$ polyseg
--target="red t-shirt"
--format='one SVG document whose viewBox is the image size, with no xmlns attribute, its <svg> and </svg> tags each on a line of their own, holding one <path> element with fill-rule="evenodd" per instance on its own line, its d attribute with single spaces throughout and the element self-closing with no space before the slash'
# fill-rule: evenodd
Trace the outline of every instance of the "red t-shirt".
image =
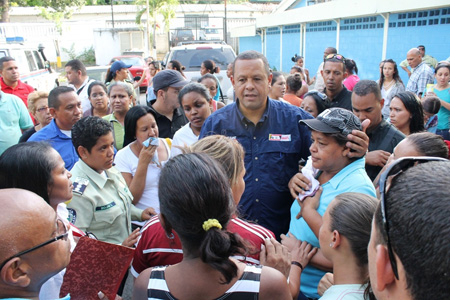
<svg viewBox="0 0 450 300">
<path fill-rule="evenodd" d="M 147 268 L 157 266 L 173 265 L 182 261 L 183 255 L 181 243 L 177 234 L 173 230 L 173 237 L 169 238 L 161 225 L 157 216 L 155 216 L 148 221 L 141 230 L 141 234 L 136 247 L 132 264 L 131 273 L 136 277 Z M 254 264 L 259 264 L 259 253 L 265 238 L 275 238 L 274 234 L 269 230 L 259 225 L 250 223 L 238 218 L 232 218 L 228 225 L 228 231 L 239 234 L 245 241 L 249 242 L 252 246 L 247 257 L 234 257 L 244 262 Z"/>
<path fill-rule="evenodd" d="M 12 94 L 17 96 L 22 99 L 22 100 L 25 104 L 27 108 L 28 107 L 27 98 L 30 93 L 34 91 L 33 87 L 27 84 L 22 82 L 19 79 L 17 86 L 14 88 L 7 86 L 2 77 L 0 81 L 1 89 L 4 93 Z"/>
</svg>

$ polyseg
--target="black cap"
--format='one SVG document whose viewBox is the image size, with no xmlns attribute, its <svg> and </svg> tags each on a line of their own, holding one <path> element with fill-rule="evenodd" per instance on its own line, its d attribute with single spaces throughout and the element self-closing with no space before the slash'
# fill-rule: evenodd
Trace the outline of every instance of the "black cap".
<svg viewBox="0 0 450 300">
<path fill-rule="evenodd" d="M 362 126 L 360 121 L 353 113 L 348 110 L 341 108 L 332 108 L 324 110 L 321 114 L 318 115 L 316 119 L 300 120 L 300 122 L 306 125 L 311 129 L 319 132 L 326 133 L 341 133 L 346 135 L 350 134 L 354 130 L 362 130 Z"/>
<path fill-rule="evenodd" d="M 159 90 L 163 89 L 167 87 L 183 87 L 189 83 L 189 81 L 184 78 L 181 74 L 180 72 L 173 70 L 164 70 L 159 72 L 154 76 L 153 81 L 153 86 L 155 93 Z"/>
</svg>

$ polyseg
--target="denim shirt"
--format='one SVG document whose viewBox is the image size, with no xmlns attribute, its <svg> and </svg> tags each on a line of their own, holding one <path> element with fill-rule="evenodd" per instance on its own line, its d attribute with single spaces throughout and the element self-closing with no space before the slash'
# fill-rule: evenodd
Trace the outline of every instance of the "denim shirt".
<svg viewBox="0 0 450 300">
<path fill-rule="evenodd" d="M 301 158 L 306 160 L 309 155 L 309 148 L 311 141 L 310 133 L 307 127 L 299 124 L 300 120 L 313 118 L 307 112 L 295 106 L 268 98 L 265 112 L 256 125 L 246 118 L 239 109 L 239 100 L 215 112 L 205 121 L 200 134 L 200 138 L 210 135 L 217 134 L 224 135 L 238 140 L 245 150 L 245 160 L 246 173 L 244 178 L 246 185 L 244 193 L 239 204 L 240 213 L 243 218 L 253 221 L 273 231 L 277 238 L 283 233 L 287 232 L 289 225 L 289 212 L 293 199 L 289 192 L 288 185 L 290 178 L 298 172 L 298 163 Z"/>
</svg>

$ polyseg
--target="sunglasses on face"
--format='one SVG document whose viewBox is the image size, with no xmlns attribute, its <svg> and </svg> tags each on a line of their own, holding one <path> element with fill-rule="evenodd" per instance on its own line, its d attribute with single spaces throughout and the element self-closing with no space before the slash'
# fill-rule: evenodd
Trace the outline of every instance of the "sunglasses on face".
<svg viewBox="0 0 450 300">
<path fill-rule="evenodd" d="M 399 279 L 397 265 L 395 257 L 393 251 L 389 234 L 388 212 L 386 208 L 386 203 L 388 200 L 386 194 L 388 190 L 387 185 L 392 182 L 395 177 L 404 172 L 410 168 L 415 166 L 420 163 L 424 163 L 434 161 L 449 161 L 443 158 L 433 157 L 405 157 L 397 160 L 392 163 L 380 177 L 379 186 L 380 194 L 381 198 L 380 201 L 383 226 L 386 234 L 387 241 L 387 245 L 389 257 L 391 263 L 392 269 L 396 278 Z"/>
</svg>

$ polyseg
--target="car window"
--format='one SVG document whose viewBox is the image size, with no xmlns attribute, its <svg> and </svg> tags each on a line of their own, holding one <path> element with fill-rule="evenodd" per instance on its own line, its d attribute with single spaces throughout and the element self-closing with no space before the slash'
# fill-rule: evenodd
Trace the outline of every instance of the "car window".
<svg viewBox="0 0 450 300">
<path fill-rule="evenodd" d="M 192 30 L 179 30 L 177 34 L 180 37 L 188 37 L 193 36 L 193 34 Z"/>
<path fill-rule="evenodd" d="M 31 51 L 25 51 L 25 53 L 27 60 L 30 71 L 36 71 L 37 69 L 36 63 L 35 62 Z"/>
<path fill-rule="evenodd" d="M 214 61 L 216 65 L 222 69 L 226 69 L 228 64 L 234 61 L 235 56 L 231 49 L 225 48 L 223 49 L 201 49 L 175 50 L 172 57 L 169 59 L 180 61 L 182 65 L 186 67 L 186 71 L 193 71 L 200 70 L 201 65 L 204 60 L 210 59 Z"/>
<path fill-rule="evenodd" d="M 105 81 L 107 68 L 101 69 L 91 69 L 87 68 L 87 75 L 88 75 L 90 79 L 92 79 L 103 82 Z"/>
<path fill-rule="evenodd" d="M 141 66 L 145 65 L 143 61 L 140 58 L 136 57 L 121 57 L 120 60 L 126 64 L 129 65 L 137 66 Z"/>
<path fill-rule="evenodd" d="M 33 51 L 33 54 L 38 67 L 38 69 L 43 69 L 45 68 L 44 63 L 41 57 L 38 52 L 39 51 Z"/>
<path fill-rule="evenodd" d="M 218 34 L 218 32 L 219 34 L 218 29 L 207 29 L 205 30 L 207 34 Z"/>
</svg>

